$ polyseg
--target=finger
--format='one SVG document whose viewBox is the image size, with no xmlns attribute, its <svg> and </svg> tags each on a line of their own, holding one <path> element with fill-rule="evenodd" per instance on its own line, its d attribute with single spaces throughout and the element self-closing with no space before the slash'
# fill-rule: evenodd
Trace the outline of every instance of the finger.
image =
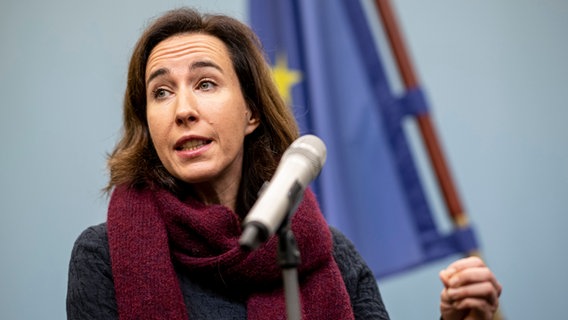
<svg viewBox="0 0 568 320">
<path fill-rule="evenodd" d="M 486 267 L 475 267 L 471 268 L 465 269 L 455 272 L 448 280 L 448 284 L 452 287 L 456 287 L 468 284 L 470 283 L 483 282 L 487 281 L 492 283 L 495 288 L 499 287 L 498 282 L 496 278 L 490 269 Z"/>
<path fill-rule="evenodd" d="M 454 269 L 458 271 L 469 268 L 476 267 L 486 267 L 486 266 L 482 259 L 476 256 L 471 256 L 469 257 L 468 257 L 457 260 L 448 266 L 446 269 Z"/>
<path fill-rule="evenodd" d="M 467 298 L 453 303 L 452 306 L 455 310 L 464 311 L 468 310 L 469 314 L 473 316 L 472 319 L 492 319 L 493 316 L 497 309 L 497 306 L 489 304 L 484 299 Z"/>
<path fill-rule="evenodd" d="M 439 277 L 445 287 L 449 287 L 450 286 L 449 281 L 450 278 L 455 274 L 456 270 L 452 268 L 453 269 L 445 269 L 440 271 L 439 273 Z"/>
<path fill-rule="evenodd" d="M 475 267 L 485 267 L 485 265 L 481 259 L 473 256 L 474 257 L 469 257 L 460 259 L 455 261 L 451 264 L 445 269 L 440 271 L 439 276 L 444 285 L 447 287 L 449 286 L 449 279 L 456 273 L 464 269 Z"/>
<path fill-rule="evenodd" d="M 450 306 L 453 302 L 448 293 L 448 289 L 446 288 L 444 288 L 441 292 L 440 296 L 440 300 L 442 305 Z"/>
<path fill-rule="evenodd" d="M 443 289 L 441 293 L 440 306 L 440 311 L 443 319 L 463 319 L 468 312 L 468 310 L 460 310 L 456 309 L 453 305 L 454 301 L 449 298 L 447 294 L 447 289 Z"/>
<path fill-rule="evenodd" d="M 480 282 L 455 288 L 446 289 L 446 297 L 447 301 L 456 301 L 463 300 L 469 298 L 473 298 L 483 300 L 492 305 L 498 305 L 498 292 L 494 286 L 489 282 Z"/>
<path fill-rule="evenodd" d="M 490 283 L 495 291 L 497 296 L 500 296 L 502 290 L 502 286 L 497 280 L 495 276 L 489 268 L 484 267 L 480 268 L 476 267 L 462 270 L 453 274 L 447 281 L 447 287 L 452 288 L 456 288 L 472 284 L 478 283 L 482 283 L 486 282 Z"/>
</svg>

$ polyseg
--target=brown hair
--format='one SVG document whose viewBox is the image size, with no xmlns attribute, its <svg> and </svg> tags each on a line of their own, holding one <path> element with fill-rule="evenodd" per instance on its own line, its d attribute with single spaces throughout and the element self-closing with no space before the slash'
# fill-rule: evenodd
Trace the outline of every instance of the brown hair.
<svg viewBox="0 0 568 320">
<path fill-rule="evenodd" d="M 292 113 L 279 94 L 274 83 L 269 66 L 266 62 L 259 40 L 249 27 L 235 19 L 221 15 L 202 15 L 192 9 L 181 8 L 167 12 L 152 23 L 144 32 L 135 47 L 130 62 L 123 108 L 123 130 L 121 138 L 107 160 L 111 178 L 105 191 L 110 192 L 112 188 L 120 184 L 128 184 L 134 187 L 150 187 L 155 186 L 165 188 L 179 195 L 185 191 L 184 183 L 176 179 L 164 168 L 157 155 L 150 137 L 146 115 L 146 100 L 145 69 L 150 52 L 160 42 L 174 35 L 185 33 L 201 33 L 217 37 L 226 45 L 234 68 L 239 80 L 244 99 L 254 116 L 260 120 L 260 124 L 254 132 L 245 137 L 244 145 L 243 172 L 239 190 L 236 211 L 240 214 L 246 213 L 257 198 L 257 194 L 263 183 L 271 178 L 283 153 L 293 140 L 299 136 L 298 128 Z"/>
</svg>

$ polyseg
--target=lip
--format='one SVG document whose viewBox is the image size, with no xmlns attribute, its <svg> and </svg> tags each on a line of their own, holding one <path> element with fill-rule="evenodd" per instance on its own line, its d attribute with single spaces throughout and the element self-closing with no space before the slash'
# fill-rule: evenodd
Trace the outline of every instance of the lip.
<svg viewBox="0 0 568 320">
<path fill-rule="evenodd" d="M 177 140 L 173 147 L 174 152 L 180 156 L 184 158 L 191 158 L 199 156 L 210 148 L 213 141 L 212 139 L 206 137 L 193 135 L 185 136 Z M 182 146 L 190 141 L 204 141 L 204 144 L 194 149 L 186 150 L 182 149 Z"/>
</svg>

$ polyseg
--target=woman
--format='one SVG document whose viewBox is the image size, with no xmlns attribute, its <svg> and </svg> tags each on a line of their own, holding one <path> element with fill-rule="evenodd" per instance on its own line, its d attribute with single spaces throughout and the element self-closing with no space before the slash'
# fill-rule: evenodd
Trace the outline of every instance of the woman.
<svg viewBox="0 0 568 320">
<path fill-rule="evenodd" d="M 110 180 L 107 190 L 112 193 L 107 222 L 87 229 L 75 243 L 70 264 L 67 310 L 69 319 L 285 319 L 285 308 L 279 267 L 276 263 L 276 245 L 274 237 L 256 251 L 244 252 L 238 245 L 242 220 L 257 199 L 257 193 L 264 182 L 270 180 L 284 151 L 299 135 L 293 116 L 278 94 L 257 39 L 246 25 L 226 16 L 203 16 L 189 9 L 180 9 L 166 13 L 146 29 L 136 46 L 130 63 L 124 105 L 124 133 L 109 159 Z M 352 245 L 342 234 L 326 225 L 313 194 L 308 189 L 292 220 L 292 225 L 302 256 L 302 263 L 298 269 L 304 319 L 349 319 L 358 318 L 389 319 L 373 275 Z M 467 312 L 489 317 L 497 306 L 500 287 L 491 273 L 480 260 L 459 262 L 440 276 L 448 288 L 442 293 L 442 316 L 464 318 Z"/>
</svg>

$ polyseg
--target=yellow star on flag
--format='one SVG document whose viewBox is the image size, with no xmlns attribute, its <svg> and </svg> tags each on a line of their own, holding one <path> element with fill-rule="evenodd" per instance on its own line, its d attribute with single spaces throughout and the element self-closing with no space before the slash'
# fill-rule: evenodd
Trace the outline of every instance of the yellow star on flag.
<svg viewBox="0 0 568 320">
<path fill-rule="evenodd" d="M 294 85 L 298 83 L 302 80 L 302 75 L 300 71 L 296 70 L 292 70 L 288 68 L 286 55 L 281 54 L 277 56 L 276 63 L 272 68 L 272 73 L 278 90 L 280 94 L 283 98 L 285 102 L 289 105 L 291 101 L 291 90 Z"/>
</svg>

